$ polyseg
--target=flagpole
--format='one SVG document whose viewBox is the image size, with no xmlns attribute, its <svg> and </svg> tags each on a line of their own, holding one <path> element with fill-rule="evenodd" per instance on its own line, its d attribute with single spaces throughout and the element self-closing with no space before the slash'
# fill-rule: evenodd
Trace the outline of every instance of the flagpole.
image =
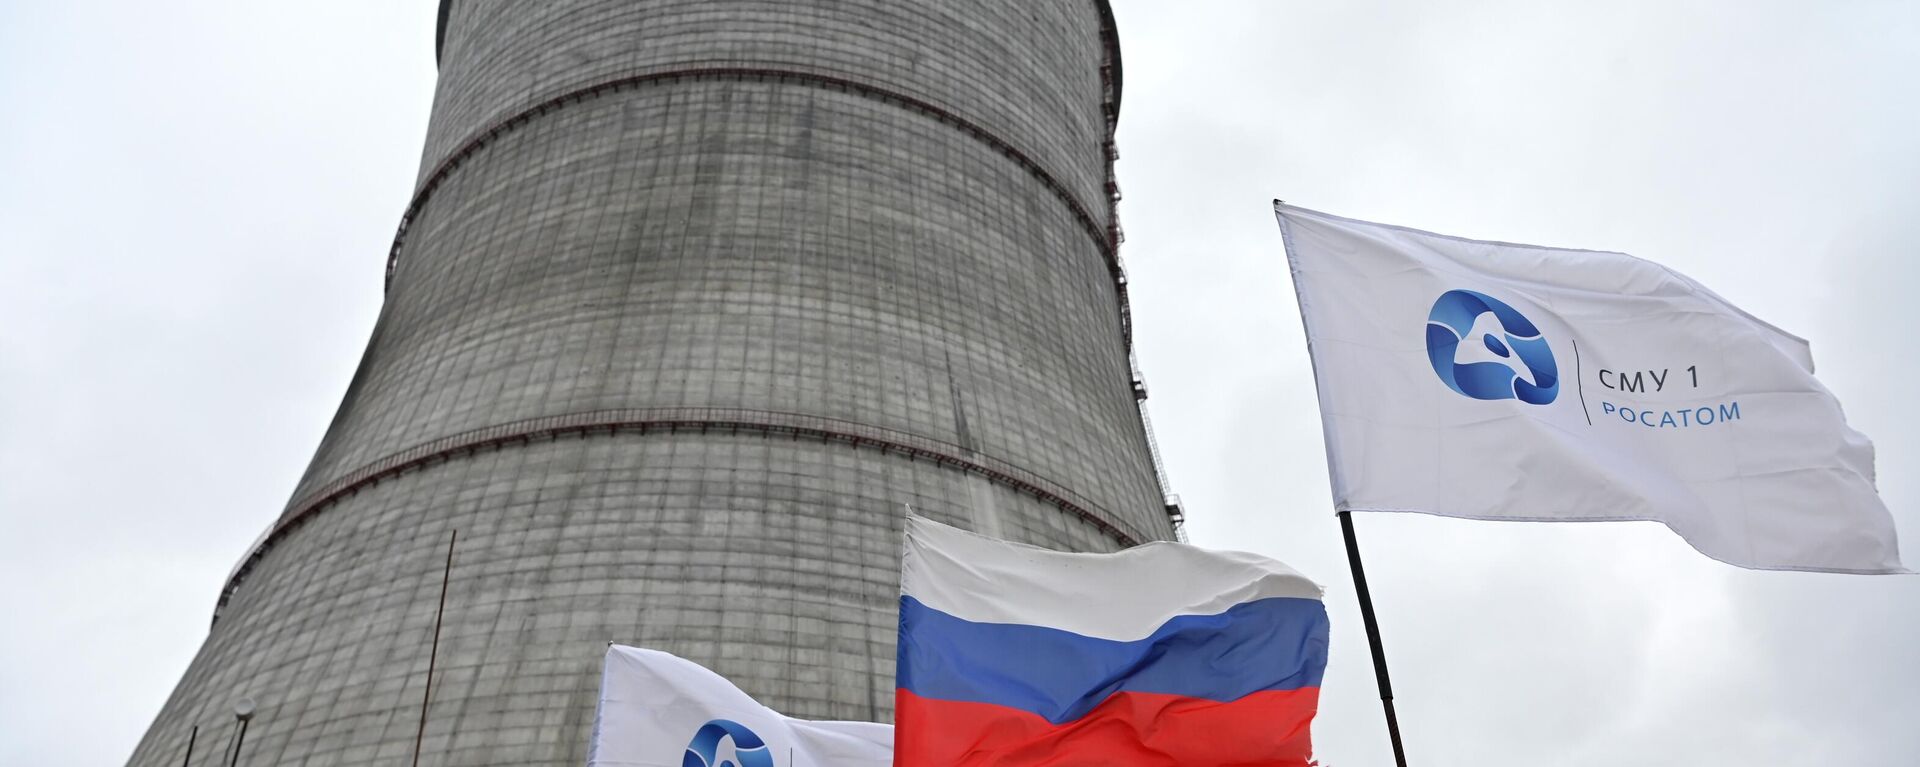
<svg viewBox="0 0 1920 767">
<path fill-rule="evenodd" d="M 1340 521 L 1348 559 L 1361 610 L 1389 734 L 1397 767 L 1406 767 L 1406 761 L 1393 700 L 1393 696 L 1381 638 L 1357 543 L 1354 527 L 1348 511 L 1339 511 L 1337 515 Z"/>
</svg>

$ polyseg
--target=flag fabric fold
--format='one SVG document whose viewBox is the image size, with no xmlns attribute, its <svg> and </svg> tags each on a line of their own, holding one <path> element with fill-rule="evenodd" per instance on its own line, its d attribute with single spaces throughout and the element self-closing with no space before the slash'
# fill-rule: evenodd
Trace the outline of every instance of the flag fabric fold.
<svg viewBox="0 0 1920 767">
<path fill-rule="evenodd" d="M 894 763 L 903 767 L 1234 764 L 1305 765 L 1311 756 L 1309 729 L 1326 660 L 1328 626 L 1319 586 L 1279 562 L 1250 554 L 1208 551 L 1183 544 L 1156 542 L 1113 554 L 1064 553 L 994 540 L 917 517 L 909 517 L 903 562 Z"/>
<path fill-rule="evenodd" d="M 884 767 L 892 763 L 892 727 L 875 722 L 811 721 L 787 717 L 759 703 L 722 676 L 695 663 L 664 652 L 610 644 L 604 660 L 601 694 L 588 753 L 588 767 L 869 767 Z"/>
<path fill-rule="evenodd" d="M 1874 486 L 1872 444 L 1846 424 L 1837 399 L 1814 378 L 1809 344 L 1749 314 L 1691 279 L 1651 262 L 1623 254 L 1476 241 L 1349 219 L 1275 203 L 1315 370 L 1335 508 L 1342 511 L 1409 511 L 1464 518 L 1525 521 L 1660 521 L 1709 557 L 1747 568 L 1858 573 L 1903 573 L 1892 521 Z"/>
</svg>

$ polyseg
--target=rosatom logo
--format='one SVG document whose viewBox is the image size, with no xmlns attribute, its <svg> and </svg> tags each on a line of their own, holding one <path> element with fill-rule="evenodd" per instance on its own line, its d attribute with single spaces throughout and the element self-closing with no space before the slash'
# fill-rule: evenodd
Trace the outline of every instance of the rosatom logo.
<svg viewBox="0 0 1920 767">
<path fill-rule="evenodd" d="M 1446 385 L 1457 393 L 1480 400 L 1516 399 L 1542 406 L 1555 400 L 1559 386 L 1556 362 L 1548 343 L 1531 321 L 1508 305 L 1485 294 L 1467 290 L 1453 290 L 1442 294 L 1433 306 L 1426 329 L 1428 354 L 1434 371 Z"/>
<path fill-rule="evenodd" d="M 728 720 L 716 719 L 705 724 L 697 732 L 688 746 L 681 767 L 774 767 L 774 761 L 769 749 L 757 734 L 740 724 Z"/>
</svg>

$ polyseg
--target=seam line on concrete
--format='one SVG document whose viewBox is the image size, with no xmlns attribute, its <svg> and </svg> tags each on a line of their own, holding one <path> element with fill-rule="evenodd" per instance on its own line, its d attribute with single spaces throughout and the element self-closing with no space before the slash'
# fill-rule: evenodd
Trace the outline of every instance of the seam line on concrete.
<svg viewBox="0 0 1920 767">
<path fill-rule="evenodd" d="M 813 439 L 921 459 L 976 475 L 1047 502 L 1091 524 L 1125 547 L 1140 545 L 1145 537 L 1112 517 L 1092 501 L 1059 484 L 1003 460 L 979 454 L 956 445 L 906 432 L 837 419 L 782 412 L 724 408 L 652 408 L 584 412 L 511 422 L 436 439 L 378 459 L 325 484 L 293 503 L 227 580 L 214 611 L 214 623 L 254 567 L 281 539 L 328 507 L 386 479 L 476 453 L 561 438 L 683 432 L 751 434 Z"/>
<path fill-rule="evenodd" d="M 1132 349 L 1132 326 L 1126 276 L 1117 252 L 1121 238 L 1116 209 L 1110 208 L 1110 222 L 1104 229 L 1068 189 L 1028 155 L 981 126 L 936 104 L 899 92 L 841 77 L 785 69 L 748 67 L 692 67 L 621 76 L 563 93 L 489 125 L 442 159 L 416 191 L 402 215 L 390 250 L 385 272 L 385 286 L 390 289 L 410 225 L 434 193 L 455 169 L 501 136 L 559 108 L 610 93 L 647 84 L 702 80 L 729 80 L 791 83 L 856 94 L 923 114 L 959 130 L 1013 160 L 1065 204 L 1100 251 L 1115 285 L 1123 336 L 1129 354 Z M 1113 175 L 1113 115 L 1108 113 L 1106 194 L 1117 209 L 1118 190 Z"/>
</svg>

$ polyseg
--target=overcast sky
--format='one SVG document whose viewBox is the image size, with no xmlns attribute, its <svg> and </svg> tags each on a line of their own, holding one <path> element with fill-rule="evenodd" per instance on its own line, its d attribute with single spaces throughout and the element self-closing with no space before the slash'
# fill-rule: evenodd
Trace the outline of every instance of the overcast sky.
<svg viewBox="0 0 1920 767">
<path fill-rule="evenodd" d="M 1920 4 L 1908 2 L 1116 2 L 1126 59 L 1120 173 L 1138 339 L 1159 438 L 1197 543 L 1273 554 L 1326 583 L 1336 638 L 1315 738 L 1330 767 L 1389 763 L 1372 673 L 1330 502 L 1310 371 L 1270 200 L 1469 237 L 1629 252 L 1684 271 L 1760 317 L 1812 340 L 1821 378 L 1878 448 L 1880 489 L 1920 560 L 1920 409 L 1908 393 L 1920 372 L 1911 341 L 1920 252 Z M 385 253 L 415 177 L 433 88 L 432 2 L 39 2 L 0 4 L 0 765 L 91 765 L 123 762 L 200 645 L 223 576 L 284 504 L 333 413 L 376 318 Z M 1394 516 L 1358 518 L 1412 762 L 1419 765 L 1827 765 L 1907 767 L 1920 762 L 1920 578 L 1746 572 L 1712 561 L 1653 523 L 1552 526 Z"/>
</svg>

